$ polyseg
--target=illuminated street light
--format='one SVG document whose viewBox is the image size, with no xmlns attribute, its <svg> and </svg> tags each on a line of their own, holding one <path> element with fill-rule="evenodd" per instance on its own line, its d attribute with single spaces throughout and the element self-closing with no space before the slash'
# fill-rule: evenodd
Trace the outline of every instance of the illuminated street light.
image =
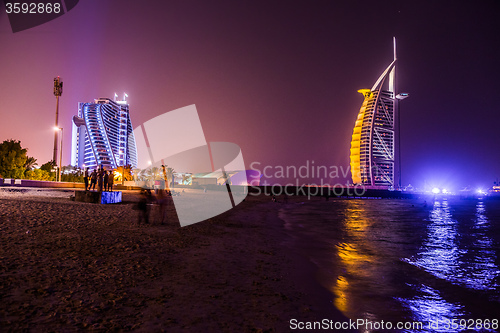
<svg viewBox="0 0 500 333">
<path fill-rule="evenodd" d="M 59 98 L 62 94 L 63 87 L 63 83 L 60 77 L 59 76 L 55 78 L 54 79 L 54 83 L 53 92 L 56 97 L 56 110 L 55 127 L 57 128 L 59 127 L 58 123 L 59 103 Z M 55 164 L 57 160 L 57 137 L 58 133 L 57 132 L 55 133 L 54 142 L 53 160 Z"/>
<path fill-rule="evenodd" d="M 433 188 L 432 191 L 432 193 L 437 194 L 439 194 L 441 192 L 439 188 Z"/>
</svg>

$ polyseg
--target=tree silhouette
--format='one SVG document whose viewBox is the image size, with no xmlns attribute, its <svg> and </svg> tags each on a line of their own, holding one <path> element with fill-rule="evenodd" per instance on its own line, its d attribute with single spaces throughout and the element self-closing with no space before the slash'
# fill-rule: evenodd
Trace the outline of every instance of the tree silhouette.
<svg viewBox="0 0 500 333">
<path fill-rule="evenodd" d="M 0 145 L 0 175 L 5 178 L 23 178 L 25 170 L 24 166 L 26 162 L 27 158 L 27 149 L 23 149 L 21 146 L 20 141 L 12 140 L 4 140 Z"/>
<path fill-rule="evenodd" d="M 32 170 L 35 166 L 39 165 L 36 163 L 37 161 L 34 157 L 30 157 L 28 156 L 24 165 L 25 170 Z"/>
</svg>

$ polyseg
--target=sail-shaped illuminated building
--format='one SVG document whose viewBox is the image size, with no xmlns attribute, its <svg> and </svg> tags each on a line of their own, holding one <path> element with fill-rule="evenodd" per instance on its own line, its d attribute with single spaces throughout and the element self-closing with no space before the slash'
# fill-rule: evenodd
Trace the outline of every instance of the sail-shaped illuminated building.
<svg viewBox="0 0 500 333">
<path fill-rule="evenodd" d="M 71 163 L 75 167 L 86 167 L 93 169 L 101 166 L 107 169 L 112 169 L 126 165 L 131 165 L 134 169 L 137 165 L 137 150 L 129 112 L 129 106 L 126 101 L 116 101 L 106 98 L 95 99 L 93 103 L 78 103 L 78 115 L 73 117 L 73 129 Z"/>
<path fill-rule="evenodd" d="M 357 91 L 365 96 L 353 129 L 350 153 L 350 164 L 353 184 L 361 184 L 367 187 L 378 188 L 388 188 L 395 187 L 395 102 L 396 98 L 395 90 L 396 47 L 394 38 L 394 59 L 377 80 L 371 89 L 361 89 Z"/>
</svg>

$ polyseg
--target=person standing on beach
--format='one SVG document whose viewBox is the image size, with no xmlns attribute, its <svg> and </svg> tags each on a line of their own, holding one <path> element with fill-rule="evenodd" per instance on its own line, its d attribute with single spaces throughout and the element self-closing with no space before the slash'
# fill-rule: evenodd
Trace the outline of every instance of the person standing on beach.
<svg viewBox="0 0 500 333">
<path fill-rule="evenodd" d="M 108 173 L 105 169 L 104 171 L 103 182 L 104 187 L 104 191 L 107 191 L 108 189 L 108 184 L 109 178 Z"/>
<path fill-rule="evenodd" d="M 113 170 L 110 170 L 108 181 L 108 191 L 112 191 L 113 189 L 114 175 Z"/>
<path fill-rule="evenodd" d="M 157 203 L 159 208 L 160 220 L 160 224 L 164 224 L 166 221 L 167 217 L 167 213 L 168 199 L 166 191 L 164 189 L 160 189 L 158 190 Z"/>
<path fill-rule="evenodd" d="M 84 179 L 85 191 L 87 191 L 89 187 L 89 177 L 88 168 L 86 168 L 84 174 Z"/>
<path fill-rule="evenodd" d="M 97 182 L 98 180 L 98 191 L 101 192 L 102 192 L 103 188 L 103 172 L 104 172 L 101 167 L 101 171 L 100 169 L 97 176 L 98 176 Z"/>
<path fill-rule="evenodd" d="M 138 203 L 138 209 L 139 213 L 138 218 L 138 224 L 142 224 L 140 223 L 144 220 L 144 224 L 149 224 L 149 206 L 153 200 L 151 190 L 149 189 L 145 189 L 147 190 L 141 190 L 141 197 Z"/>
<path fill-rule="evenodd" d="M 89 188 L 89 191 L 92 187 L 94 191 L 95 189 L 95 188 L 97 181 L 97 173 L 95 169 L 94 170 L 91 175 L 91 184 Z"/>
</svg>

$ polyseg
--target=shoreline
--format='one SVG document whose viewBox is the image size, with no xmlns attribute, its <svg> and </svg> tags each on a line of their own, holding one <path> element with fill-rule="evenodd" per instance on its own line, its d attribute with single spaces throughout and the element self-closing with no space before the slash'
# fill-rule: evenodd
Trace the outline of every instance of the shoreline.
<svg viewBox="0 0 500 333">
<path fill-rule="evenodd" d="M 0 326 L 13 330 L 27 329 L 37 331 L 53 330 L 110 329 L 146 331 L 171 331 L 196 330 L 232 332 L 236 330 L 251 331 L 290 331 L 289 319 L 295 318 L 299 321 L 346 320 L 333 306 L 326 290 L 315 280 L 315 265 L 283 244 L 290 241 L 278 213 L 282 205 L 271 202 L 269 197 L 248 197 L 245 201 L 232 210 L 203 222 L 181 228 L 178 224 L 173 206 L 168 207 L 168 225 L 137 225 L 137 212 L 132 209 L 133 204 L 101 205 L 73 202 L 66 198 L 28 197 L 3 194 L 0 198 L 1 253 Z M 124 193 L 126 203 L 133 201 L 135 193 Z"/>
</svg>

